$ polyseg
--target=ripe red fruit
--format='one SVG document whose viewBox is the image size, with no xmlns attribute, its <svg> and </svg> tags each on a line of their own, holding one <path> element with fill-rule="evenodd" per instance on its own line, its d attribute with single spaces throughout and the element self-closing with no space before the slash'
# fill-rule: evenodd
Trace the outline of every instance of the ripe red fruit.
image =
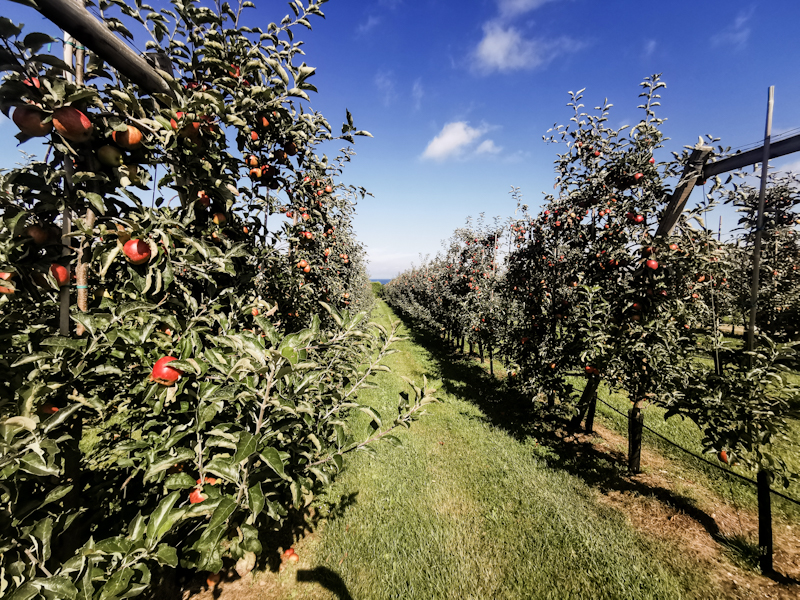
<svg viewBox="0 0 800 600">
<path fill-rule="evenodd" d="M 637 173 L 633 175 L 634 179 L 635 180 L 637 181 L 643 177 L 643 175 L 642 173 Z"/>
<path fill-rule="evenodd" d="M 59 264 L 55 263 L 51 265 L 50 270 L 51 273 L 56 280 L 59 287 L 63 287 L 69 284 L 69 272 L 67 268 Z"/>
<path fill-rule="evenodd" d="M 677 244 L 673 243 L 669 245 L 669 249 L 673 251 L 677 251 L 679 248 Z"/>
<path fill-rule="evenodd" d="M 199 191 L 198 194 L 198 203 L 202 205 L 203 207 L 207 208 L 211 205 L 211 200 L 209 196 L 203 191 Z"/>
<path fill-rule="evenodd" d="M 200 489 L 195 488 L 189 495 L 189 500 L 191 504 L 194 504 L 202 502 L 207 499 L 207 495 L 203 494 Z"/>
<path fill-rule="evenodd" d="M 150 380 L 165 386 L 171 386 L 176 382 L 183 373 L 183 372 L 177 369 L 170 367 L 168 363 L 179 359 L 175 358 L 177 357 L 167 356 L 159 359 L 154 365 L 151 373 Z"/>
<path fill-rule="evenodd" d="M 594 154 L 595 157 L 598 157 L 602 154 L 598 151 L 595 151 Z"/>
<path fill-rule="evenodd" d="M 53 124 L 57 132 L 66 139 L 78 143 L 86 142 L 91 139 L 94 130 L 92 122 L 85 113 L 73 107 L 69 106 L 56 109 L 53 114 Z"/>
<path fill-rule="evenodd" d="M 251 135 L 250 136 L 252 141 L 257 141 L 259 138 L 258 133 L 254 131 L 251 131 Z"/>
<path fill-rule="evenodd" d="M 256 317 L 257 316 L 261 313 L 260 312 L 258 308 L 253 308 L 251 312 L 252 316 Z"/>
<path fill-rule="evenodd" d="M 259 166 L 259 160 L 257 156 L 255 155 L 250 155 L 246 160 L 246 164 L 250 167 L 255 168 Z"/>
<path fill-rule="evenodd" d="M 649 259 L 645 263 L 647 267 L 653 270 L 657 270 L 659 265 L 657 261 L 653 259 Z"/>
<path fill-rule="evenodd" d="M 333 189 L 331 185 L 327 185 L 325 188 L 325 192 L 328 193 L 332 193 Z"/>
<path fill-rule="evenodd" d="M 219 226 L 222 226 L 226 224 L 227 220 L 225 214 L 221 213 L 215 213 L 212 219 L 215 224 Z"/>
<path fill-rule="evenodd" d="M 38 407 L 37 412 L 43 415 L 50 415 L 54 414 L 59 411 L 59 408 L 49 402 L 47 402 L 42 405 Z"/>
<path fill-rule="evenodd" d="M 650 165 L 655 163 L 655 159 L 651 157 L 649 160 Z"/>
<path fill-rule="evenodd" d="M 39 79 L 35 77 L 31 78 L 27 78 L 23 80 L 23 84 L 29 87 L 33 87 L 37 89 L 40 89 L 41 85 Z"/>
<path fill-rule="evenodd" d="M 46 117 L 44 112 L 36 108 L 24 107 L 17 107 L 12 116 L 13 121 L 23 134 L 33 137 L 45 136 L 51 133 L 53 126 L 52 122 L 43 123 Z"/>
<path fill-rule="evenodd" d="M 722 462 L 727 464 L 728 462 L 728 458 L 726 450 L 721 450 L 718 454 L 718 459 Z"/>
<path fill-rule="evenodd" d="M 297 267 L 301 269 L 303 269 L 309 265 L 305 259 L 301 259 L 298 264 Z"/>
<path fill-rule="evenodd" d="M 295 143 L 290 141 L 285 144 L 283 148 L 286 153 L 290 156 L 293 156 L 297 154 L 298 150 L 298 149 Z"/>
<path fill-rule="evenodd" d="M 5 281 L 10 281 L 17 273 L 11 272 L 2 272 L 0 275 L 0 280 Z M 12 295 L 15 293 L 15 289 L 12 287 L 0 286 L 0 294 L 8 295 Z"/>
<path fill-rule="evenodd" d="M 143 138 L 141 131 L 136 127 L 128 125 L 126 131 L 114 131 L 112 134 L 112 138 L 117 145 L 127 150 L 133 150 L 141 146 Z"/>
<path fill-rule="evenodd" d="M 218 481 L 216 478 L 212 477 L 205 477 L 205 478 L 204 482 L 202 479 L 197 479 L 196 482 L 198 485 L 205 484 L 211 485 L 215 485 Z"/>
<path fill-rule="evenodd" d="M 240 69 L 238 66 L 231 64 L 232 69 L 228 69 L 228 74 L 232 77 L 236 78 L 240 77 Z"/>
<path fill-rule="evenodd" d="M 634 219 L 634 222 L 638 224 L 644 222 L 645 218 L 643 215 L 636 215 Z"/>
<path fill-rule="evenodd" d="M 151 248 L 146 242 L 140 239 L 130 239 L 123 245 L 123 251 L 127 259 L 134 265 L 140 265 L 148 262 L 151 256 Z"/>
</svg>

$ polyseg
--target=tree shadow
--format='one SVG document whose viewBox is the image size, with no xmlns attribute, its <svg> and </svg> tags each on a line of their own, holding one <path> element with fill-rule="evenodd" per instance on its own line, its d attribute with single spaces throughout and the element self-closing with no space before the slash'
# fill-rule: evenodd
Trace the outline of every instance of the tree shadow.
<svg viewBox="0 0 800 600">
<path fill-rule="evenodd" d="M 418 327 L 408 319 L 400 317 L 407 329 L 406 335 L 428 352 L 437 377 L 442 379 L 442 389 L 468 401 L 482 411 L 483 417 L 465 413 L 470 418 L 480 418 L 494 427 L 502 429 L 519 441 L 534 441 L 535 455 L 551 468 L 565 471 L 603 493 L 620 492 L 652 498 L 683 513 L 701 525 L 713 540 L 723 546 L 728 553 L 736 556 L 735 562 L 754 570 L 758 570 L 758 560 L 753 566 L 751 544 L 723 534 L 714 518 L 702 509 L 690 498 L 632 475 L 628 472 L 626 451 L 608 448 L 600 449 L 592 442 L 592 436 L 577 432 L 571 425 L 572 407 L 564 406 L 550 408 L 508 384 L 508 380 L 502 381 L 490 375 L 474 358 L 460 353 L 438 336 Z M 774 571 L 769 577 L 780 584 L 797 584 L 796 580 Z"/>
<path fill-rule="evenodd" d="M 353 600 L 353 599 L 346 587 L 342 578 L 338 573 L 326 567 L 321 566 L 310 570 L 302 569 L 297 571 L 297 582 L 316 582 L 324 588 L 336 594 L 339 600 Z"/>
</svg>

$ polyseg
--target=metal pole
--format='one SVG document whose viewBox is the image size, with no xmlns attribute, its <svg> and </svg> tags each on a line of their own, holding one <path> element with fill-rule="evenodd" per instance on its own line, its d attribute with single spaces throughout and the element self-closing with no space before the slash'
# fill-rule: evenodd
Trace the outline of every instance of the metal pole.
<svg viewBox="0 0 800 600">
<path fill-rule="evenodd" d="M 760 260 L 763 233 L 765 198 L 768 175 L 770 142 L 774 99 L 774 86 L 770 86 L 768 94 L 768 107 L 762 163 L 761 181 L 758 206 L 756 235 L 754 244 L 751 295 L 751 303 L 750 320 L 748 334 L 748 350 L 752 351 L 754 347 L 754 334 L 758 301 Z M 752 355 L 749 361 L 752 368 Z"/>
<path fill-rule="evenodd" d="M 758 206 L 756 235 L 754 245 L 750 316 L 747 345 L 749 351 L 754 351 L 754 335 L 758 302 L 759 284 L 759 277 L 764 220 L 764 211 L 769 162 L 769 154 L 774 98 L 774 86 L 770 86 L 768 94 L 768 107 L 762 163 L 761 181 Z M 768 574 L 773 572 L 773 545 L 771 516 L 770 475 L 768 471 L 762 469 L 757 474 L 758 488 L 759 532 L 759 562 L 762 573 Z M 753 365 L 753 358 L 751 354 L 749 362 L 751 369 Z"/>
</svg>

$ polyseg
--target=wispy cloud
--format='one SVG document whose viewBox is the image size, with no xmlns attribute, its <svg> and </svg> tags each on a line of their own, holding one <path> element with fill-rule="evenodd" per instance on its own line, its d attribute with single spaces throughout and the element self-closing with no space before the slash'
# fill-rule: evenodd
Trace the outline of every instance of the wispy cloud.
<svg viewBox="0 0 800 600">
<path fill-rule="evenodd" d="M 548 40 L 540 39 L 526 39 L 520 30 L 512 26 L 505 26 L 497 21 L 490 21 L 484 25 L 484 36 L 476 48 L 474 55 L 476 69 L 480 72 L 487 73 L 496 71 L 503 72 L 532 69 L 545 65 L 560 55 L 577 50 L 581 45 L 567 38 L 560 38 Z"/>
<path fill-rule="evenodd" d="M 648 57 L 652 56 L 656 49 L 657 45 L 656 40 L 651 39 L 646 42 L 644 46 L 644 50 L 643 51 L 644 57 Z"/>
<path fill-rule="evenodd" d="M 517 16 L 531 11 L 552 0 L 498 0 L 498 7 L 501 18 L 507 18 Z"/>
<path fill-rule="evenodd" d="M 380 95 L 385 106 L 389 106 L 393 102 L 397 95 L 396 92 L 396 87 L 393 74 L 391 71 L 382 71 L 376 74 L 374 81 Z"/>
<path fill-rule="evenodd" d="M 365 22 L 361 23 L 357 28 L 357 33 L 360 35 L 364 35 L 370 31 L 379 24 L 380 24 L 382 20 L 380 16 L 370 15 Z"/>
<path fill-rule="evenodd" d="M 502 147 L 497 146 L 494 141 L 490 139 L 485 139 L 487 140 L 482 141 L 475 150 L 475 155 L 486 154 L 497 154 L 502 151 Z"/>
<path fill-rule="evenodd" d="M 495 144 L 493 140 L 487 139 L 477 142 L 491 129 L 486 124 L 478 127 L 472 127 L 465 121 L 457 121 L 445 124 L 441 131 L 429 142 L 422 155 L 422 159 L 429 159 L 440 162 L 448 159 L 473 157 L 479 155 L 496 154 L 503 150 Z"/>
<path fill-rule="evenodd" d="M 414 83 L 412 89 L 412 97 L 414 105 L 414 110 L 420 110 L 423 97 L 424 97 L 424 90 L 422 84 L 421 79 L 417 79 Z"/>
<path fill-rule="evenodd" d="M 478 43 L 472 55 L 474 69 L 483 74 L 535 69 L 548 63 L 560 55 L 579 49 L 583 45 L 564 36 L 555 38 L 535 37 L 528 36 L 519 26 L 520 16 L 532 11 L 553 0 L 497 0 L 498 15 L 483 24 L 483 37 Z"/>
<path fill-rule="evenodd" d="M 747 42 L 751 33 L 751 29 L 749 26 L 749 22 L 755 12 L 755 7 L 751 7 L 750 9 L 738 15 L 732 24 L 710 38 L 713 47 L 725 46 L 737 48 L 743 47 Z"/>
</svg>

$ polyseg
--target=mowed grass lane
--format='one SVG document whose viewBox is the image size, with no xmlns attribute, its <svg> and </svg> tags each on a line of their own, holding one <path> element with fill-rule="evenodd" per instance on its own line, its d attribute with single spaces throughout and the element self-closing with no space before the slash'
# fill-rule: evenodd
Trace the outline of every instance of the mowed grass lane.
<svg viewBox="0 0 800 600">
<path fill-rule="evenodd" d="M 410 430 L 399 433 L 404 448 L 380 444 L 377 459 L 361 453 L 351 457 L 344 471 L 320 503 L 320 511 L 339 505 L 321 529 L 298 545 L 302 560 L 279 575 L 280 583 L 270 590 L 279 597 L 294 598 L 386 599 L 627 598 L 715 598 L 718 594 L 694 565 L 687 562 L 676 547 L 640 537 L 629 525 L 624 516 L 595 502 L 594 493 L 584 482 L 564 471 L 547 467 L 547 452 L 532 439 L 519 441 L 489 423 L 481 411 L 465 399 L 483 392 L 469 371 L 456 379 L 440 380 L 440 361 L 448 360 L 411 341 L 402 341 L 388 361 L 393 373 L 380 373 L 377 388 L 361 394 L 360 401 L 378 409 L 388 422 L 395 413 L 397 395 L 408 388 L 400 374 L 420 382 L 424 373 L 439 389 L 439 400 Z M 396 317 L 381 301 L 374 318 L 383 324 Z M 356 423 L 354 428 L 366 432 L 366 423 Z"/>
</svg>

